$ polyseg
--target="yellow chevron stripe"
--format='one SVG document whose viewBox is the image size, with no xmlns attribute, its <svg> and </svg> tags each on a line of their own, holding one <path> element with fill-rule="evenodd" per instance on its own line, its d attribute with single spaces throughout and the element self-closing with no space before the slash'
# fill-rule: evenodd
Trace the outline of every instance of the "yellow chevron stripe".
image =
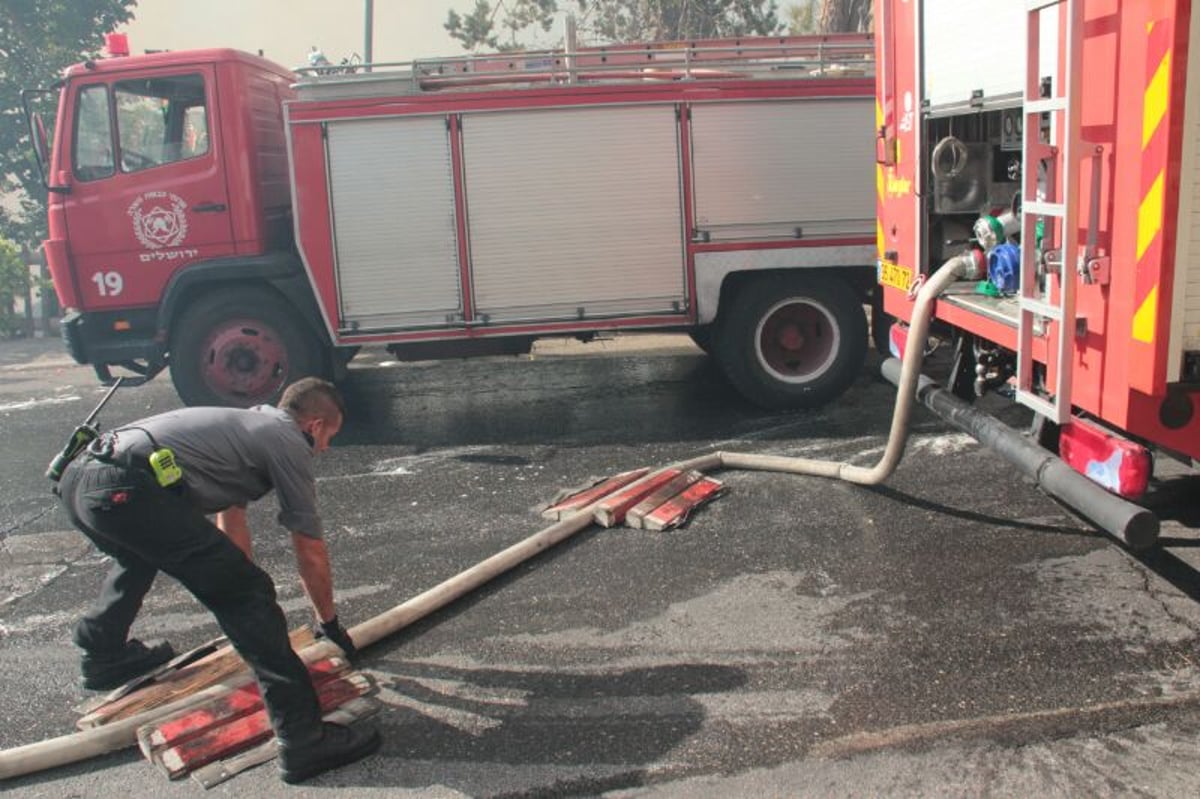
<svg viewBox="0 0 1200 799">
<path fill-rule="evenodd" d="M 1164 55 L 1148 85 L 1144 93 L 1143 116 L 1143 149 L 1147 145 L 1165 115 L 1168 101 L 1171 52 L 1169 49 Z"/>
<path fill-rule="evenodd" d="M 1138 213 L 1137 259 L 1140 260 L 1161 229 L 1163 213 L 1165 170 L 1160 170 L 1153 184 L 1141 202 Z"/>
<path fill-rule="evenodd" d="M 875 124 L 877 132 L 884 124 L 884 115 L 882 106 L 877 97 L 875 105 Z"/>
<path fill-rule="evenodd" d="M 1153 343 L 1156 325 L 1157 290 L 1157 286 L 1154 286 L 1133 317 L 1132 335 L 1135 340 L 1146 343 Z"/>
</svg>

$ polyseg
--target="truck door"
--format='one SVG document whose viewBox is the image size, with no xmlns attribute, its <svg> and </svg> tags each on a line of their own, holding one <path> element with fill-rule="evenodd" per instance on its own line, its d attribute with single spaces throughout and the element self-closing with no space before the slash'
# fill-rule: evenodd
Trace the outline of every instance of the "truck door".
<svg viewBox="0 0 1200 799">
<path fill-rule="evenodd" d="M 77 84 L 72 99 L 70 149 L 66 156 L 70 190 L 64 199 L 70 257 L 84 310 L 155 306 L 170 276 L 188 263 L 234 253 L 228 195 L 220 147 L 214 69 L 203 65 L 102 80 L 103 76 Z"/>
</svg>

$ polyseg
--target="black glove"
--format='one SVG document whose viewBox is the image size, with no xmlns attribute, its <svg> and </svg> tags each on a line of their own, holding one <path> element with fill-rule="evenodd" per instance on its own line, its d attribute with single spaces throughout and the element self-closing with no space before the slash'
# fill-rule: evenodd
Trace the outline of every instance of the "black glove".
<svg viewBox="0 0 1200 799">
<path fill-rule="evenodd" d="M 319 624 L 320 631 L 317 637 L 323 637 L 335 644 L 342 650 L 348 660 L 353 660 L 357 655 L 358 651 L 348 633 L 335 615 L 332 619 Z"/>
</svg>

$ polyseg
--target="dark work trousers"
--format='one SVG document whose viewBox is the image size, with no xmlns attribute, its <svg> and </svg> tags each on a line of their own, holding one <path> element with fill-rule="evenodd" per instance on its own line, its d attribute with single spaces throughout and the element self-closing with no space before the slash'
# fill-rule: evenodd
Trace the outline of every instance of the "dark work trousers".
<svg viewBox="0 0 1200 799">
<path fill-rule="evenodd" d="M 274 730 L 281 742 L 309 743 L 320 734 L 320 709 L 306 667 L 291 648 L 285 616 L 277 603 L 274 582 L 184 496 L 159 486 L 148 469 L 102 462 L 85 453 L 67 468 L 58 491 L 72 523 L 114 561 L 99 599 L 76 628 L 75 642 L 86 650 L 99 653 L 121 649 L 143 600 L 159 570 L 176 579 L 213 613 L 229 641 L 254 671 Z"/>
</svg>

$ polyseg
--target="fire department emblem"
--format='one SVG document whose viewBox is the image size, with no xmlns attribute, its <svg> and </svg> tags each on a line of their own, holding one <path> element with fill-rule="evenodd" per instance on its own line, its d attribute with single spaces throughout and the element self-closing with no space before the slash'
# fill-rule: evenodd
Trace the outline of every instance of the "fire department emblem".
<svg viewBox="0 0 1200 799">
<path fill-rule="evenodd" d="M 133 222 L 134 235 L 145 248 L 153 250 L 178 246 L 184 239 L 188 231 L 188 222 L 186 214 L 186 202 L 180 197 L 173 193 L 159 191 L 144 193 L 133 202 L 127 211 Z"/>
</svg>

